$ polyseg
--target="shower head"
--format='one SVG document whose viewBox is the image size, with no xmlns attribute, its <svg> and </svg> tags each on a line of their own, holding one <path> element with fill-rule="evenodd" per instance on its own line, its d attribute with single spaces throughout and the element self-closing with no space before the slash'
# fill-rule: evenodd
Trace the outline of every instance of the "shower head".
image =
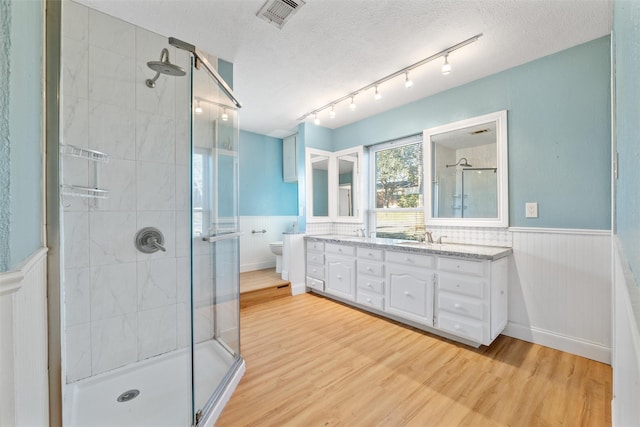
<svg viewBox="0 0 640 427">
<path fill-rule="evenodd" d="M 461 158 L 460 158 L 456 164 L 446 165 L 447 168 L 452 167 L 460 166 L 463 167 L 472 167 L 472 165 L 468 163 L 467 159 L 463 157 Z"/>
<path fill-rule="evenodd" d="M 160 61 L 151 61 L 147 62 L 147 66 L 152 70 L 156 72 L 156 74 L 153 79 L 147 79 L 145 83 L 150 88 L 154 88 L 156 80 L 159 78 L 160 74 L 163 74 L 173 76 L 183 76 L 187 73 L 183 68 L 177 65 L 170 63 L 168 49 L 164 48 L 161 52 Z"/>
</svg>

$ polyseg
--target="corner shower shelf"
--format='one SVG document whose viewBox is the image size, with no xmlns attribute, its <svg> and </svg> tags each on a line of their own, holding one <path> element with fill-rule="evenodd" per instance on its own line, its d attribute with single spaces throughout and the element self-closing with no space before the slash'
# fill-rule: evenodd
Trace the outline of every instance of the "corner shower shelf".
<svg viewBox="0 0 640 427">
<path fill-rule="evenodd" d="M 61 146 L 61 151 L 63 154 L 86 159 L 94 161 L 98 161 L 107 163 L 110 157 L 106 154 L 98 151 L 77 147 L 73 145 L 66 144 Z"/>
<path fill-rule="evenodd" d="M 61 186 L 63 190 L 60 194 L 64 195 L 78 197 L 97 199 L 107 199 L 109 191 L 104 189 L 87 187 L 80 186 L 74 185 L 67 185 L 63 184 Z"/>
</svg>

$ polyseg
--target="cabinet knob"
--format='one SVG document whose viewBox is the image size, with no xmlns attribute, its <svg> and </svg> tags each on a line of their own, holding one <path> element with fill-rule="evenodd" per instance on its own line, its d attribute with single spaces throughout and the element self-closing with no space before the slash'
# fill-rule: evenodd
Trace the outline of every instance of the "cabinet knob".
<svg viewBox="0 0 640 427">
<path fill-rule="evenodd" d="M 337 275 L 337 279 L 340 280 L 342 280 L 342 276 L 341 275 Z"/>
<path fill-rule="evenodd" d="M 460 325 L 458 324 L 457 323 L 454 327 L 454 328 L 456 331 L 460 331 L 462 329 Z"/>
<path fill-rule="evenodd" d="M 370 267 L 367 267 L 367 271 L 371 271 L 370 272 L 374 270 Z"/>
<path fill-rule="evenodd" d="M 460 309 L 461 307 L 462 306 L 458 303 L 455 303 L 454 306 L 455 309 Z"/>
<path fill-rule="evenodd" d="M 367 302 L 370 303 L 373 301 L 369 298 L 367 298 Z"/>
<path fill-rule="evenodd" d="M 406 257 L 405 260 L 406 262 L 410 262 L 414 261 L 409 257 Z"/>
<path fill-rule="evenodd" d="M 406 296 L 411 296 L 411 293 L 409 291 L 405 291 L 404 294 Z"/>
<path fill-rule="evenodd" d="M 372 288 L 372 285 L 369 281 L 367 284 L 367 287 Z"/>
</svg>

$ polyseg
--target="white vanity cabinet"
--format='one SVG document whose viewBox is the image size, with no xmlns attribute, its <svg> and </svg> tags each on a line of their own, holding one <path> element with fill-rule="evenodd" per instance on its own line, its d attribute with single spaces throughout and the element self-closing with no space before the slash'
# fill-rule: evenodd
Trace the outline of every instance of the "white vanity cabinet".
<svg viewBox="0 0 640 427">
<path fill-rule="evenodd" d="M 434 264 L 435 266 L 435 257 L 403 252 L 397 252 L 387 251 L 387 259 L 385 280 L 386 288 L 385 312 L 428 326 L 433 326 L 433 300 L 435 277 Z"/>
<path fill-rule="evenodd" d="M 355 247 L 351 246 L 330 244 L 325 244 L 326 269 L 325 292 L 342 298 L 348 300 L 355 301 L 356 297 L 356 272 Z"/>
<path fill-rule="evenodd" d="M 468 253 L 462 252 L 407 249 L 401 249 L 395 244 L 356 243 L 329 238 L 326 243 L 318 240 L 307 240 L 306 281 L 307 287 L 325 295 L 430 332 L 473 345 L 490 345 L 507 324 L 507 292 L 509 248 L 468 247 Z"/>
<path fill-rule="evenodd" d="M 385 289 L 384 272 L 385 270 L 383 262 L 384 258 L 384 251 L 379 249 L 375 249 L 363 247 L 357 247 L 357 294 L 356 301 L 360 304 L 379 310 L 384 310 L 384 297 Z"/>
<path fill-rule="evenodd" d="M 506 326 L 507 318 L 507 280 L 508 270 L 507 257 L 495 261 L 481 260 L 470 260 L 446 257 L 439 257 L 438 262 L 437 290 L 435 326 L 439 329 L 478 343 L 489 345 Z"/>
</svg>

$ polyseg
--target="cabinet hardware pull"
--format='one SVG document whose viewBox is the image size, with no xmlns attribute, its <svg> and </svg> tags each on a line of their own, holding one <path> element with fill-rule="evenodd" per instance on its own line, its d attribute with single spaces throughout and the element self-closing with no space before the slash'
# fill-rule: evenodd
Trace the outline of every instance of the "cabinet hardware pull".
<svg viewBox="0 0 640 427">
<path fill-rule="evenodd" d="M 457 304 L 454 304 L 454 308 L 459 309 L 461 308 L 461 305 L 459 303 L 455 303 Z"/>
<path fill-rule="evenodd" d="M 406 296 L 411 296 L 411 293 L 409 291 L 405 291 L 404 294 Z"/>
</svg>

